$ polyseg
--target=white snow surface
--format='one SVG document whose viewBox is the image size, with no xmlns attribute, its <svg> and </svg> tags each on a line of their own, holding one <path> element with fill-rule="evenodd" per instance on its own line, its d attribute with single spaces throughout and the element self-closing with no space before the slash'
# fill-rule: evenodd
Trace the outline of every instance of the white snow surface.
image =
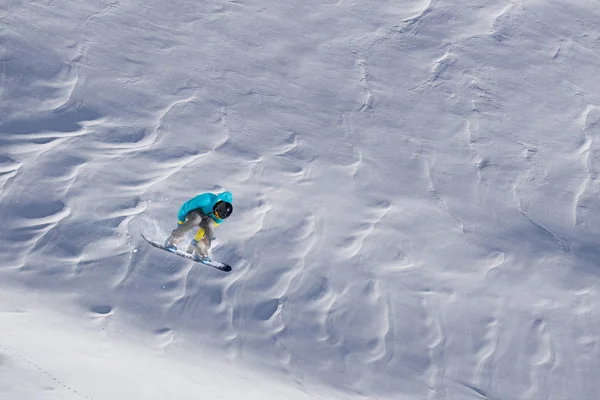
<svg viewBox="0 0 600 400">
<path fill-rule="evenodd" d="M 0 399 L 381 399 L 600 400 L 600 179 L 600 1 L 302 0 L 112 1 L 0 0 Z M 213 258 L 233 265 L 230 274 L 211 269 L 148 246 L 139 233 L 161 240 L 174 228 L 179 206 L 202 191 L 232 191 L 234 214 L 218 229 Z"/>
</svg>

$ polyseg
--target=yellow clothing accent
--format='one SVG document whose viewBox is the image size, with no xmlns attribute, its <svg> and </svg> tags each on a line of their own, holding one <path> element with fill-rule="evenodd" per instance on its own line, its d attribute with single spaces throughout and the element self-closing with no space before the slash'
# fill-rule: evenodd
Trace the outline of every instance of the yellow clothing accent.
<svg viewBox="0 0 600 400">
<path fill-rule="evenodd" d="M 194 238 L 194 240 L 196 240 L 198 242 L 204 238 L 205 234 L 205 230 L 204 228 L 200 228 L 197 232 Z"/>
</svg>

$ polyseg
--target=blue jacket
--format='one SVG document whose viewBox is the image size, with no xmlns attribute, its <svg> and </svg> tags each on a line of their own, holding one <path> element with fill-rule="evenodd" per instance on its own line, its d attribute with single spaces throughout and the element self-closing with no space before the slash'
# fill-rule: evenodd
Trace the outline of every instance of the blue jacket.
<svg viewBox="0 0 600 400">
<path fill-rule="evenodd" d="M 228 190 L 217 195 L 210 193 L 203 193 L 189 200 L 182 205 L 178 213 L 178 218 L 179 224 L 184 222 L 188 213 L 196 209 L 209 216 L 213 219 L 215 223 L 219 224 L 223 222 L 223 220 L 216 217 L 213 211 L 213 207 L 217 202 L 222 201 L 232 203 L 232 194 Z"/>
</svg>

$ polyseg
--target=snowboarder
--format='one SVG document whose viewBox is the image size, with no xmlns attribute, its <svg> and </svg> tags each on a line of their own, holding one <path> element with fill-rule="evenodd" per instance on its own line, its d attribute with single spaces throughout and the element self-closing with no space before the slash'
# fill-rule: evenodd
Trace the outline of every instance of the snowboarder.
<svg viewBox="0 0 600 400">
<path fill-rule="evenodd" d="M 212 193 L 203 193 L 185 202 L 178 211 L 178 227 L 172 231 L 171 235 L 165 242 L 166 249 L 170 251 L 175 251 L 179 243 L 191 229 L 198 226 L 199 228 L 194 238 L 190 243 L 188 247 L 187 252 L 193 255 L 196 260 L 207 260 L 212 241 L 215 239 L 213 229 L 230 216 L 233 210 L 232 203 L 232 194 L 226 191 L 216 195 Z"/>
</svg>

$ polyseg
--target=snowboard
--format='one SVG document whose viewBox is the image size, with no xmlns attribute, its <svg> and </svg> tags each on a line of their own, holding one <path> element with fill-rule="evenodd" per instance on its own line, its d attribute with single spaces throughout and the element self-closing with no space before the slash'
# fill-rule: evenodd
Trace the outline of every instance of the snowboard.
<svg viewBox="0 0 600 400">
<path fill-rule="evenodd" d="M 174 251 L 166 249 L 163 243 L 160 243 L 145 236 L 146 235 L 140 234 L 151 246 L 161 249 L 168 252 L 188 259 L 197 263 L 212 267 L 225 272 L 229 272 L 233 269 L 227 264 L 215 261 L 209 259 L 203 260 L 199 260 L 195 259 L 193 255 L 189 253 L 178 250 L 174 250 Z"/>
</svg>

